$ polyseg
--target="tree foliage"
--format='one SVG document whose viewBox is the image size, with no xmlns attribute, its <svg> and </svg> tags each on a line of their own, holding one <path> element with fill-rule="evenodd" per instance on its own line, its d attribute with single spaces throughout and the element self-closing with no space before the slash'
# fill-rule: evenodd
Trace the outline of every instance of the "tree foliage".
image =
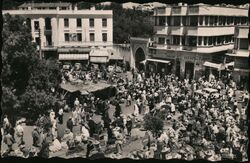
<svg viewBox="0 0 250 163">
<path fill-rule="evenodd" d="M 49 109 L 53 109 L 57 100 L 57 94 L 51 92 L 52 87 L 56 89 L 58 88 L 61 78 L 60 73 L 59 66 L 56 61 L 52 60 L 41 60 L 37 51 L 35 43 L 32 42 L 32 39 L 29 26 L 26 25 L 25 19 L 19 16 L 12 16 L 8 14 L 3 16 L 3 27 L 2 36 L 3 40 L 2 57 L 2 61 L 3 65 L 2 70 L 2 84 L 3 88 L 2 97 L 2 102 L 3 114 L 7 114 L 11 118 L 21 116 L 31 120 L 35 121 L 37 117 L 41 114 L 46 113 Z"/>
<path fill-rule="evenodd" d="M 163 129 L 163 121 L 160 117 L 156 116 L 153 116 L 149 114 L 148 114 L 144 116 L 144 127 L 146 130 L 150 130 L 151 132 L 155 134 L 159 132 L 159 131 Z"/>
<path fill-rule="evenodd" d="M 151 37 L 153 34 L 153 28 L 152 13 L 148 12 L 139 11 L 139 10 L 130 9 L 126 9 L 122 8 L 122 5 L 118 3 L 112 2 L 111 5 L 103 5 L 97 4 L 95 5 L 96 9 L 99 10 L 113 10 L 113 42 L 116 43 L 120 43 L 129 42 L 129 37 Z M 87 9 L 91 6 L 94 6 L 94 5 L 95 4 L 91 3 L 84 2 L 79 5 L 78 4 L 79 9 Z"/>
</svg>

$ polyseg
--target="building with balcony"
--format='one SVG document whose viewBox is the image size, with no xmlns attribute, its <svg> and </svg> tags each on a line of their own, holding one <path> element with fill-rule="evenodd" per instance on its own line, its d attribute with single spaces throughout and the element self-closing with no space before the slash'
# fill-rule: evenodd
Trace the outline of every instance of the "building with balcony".
<svg viewBox="0 0 250 163">
<path fill-rule="evenodd" d="M 112 47 L 113 43 L 113 15 L 112 10 L 96 10 L 92 8 L 88 10 L 78 10 L 76 6 L 72 7 L 71 3 L 27 3 L 20 5 L 18 10 L 7 10 L 3 11 L 3 14 L 8 13 L 11 15 L 19 15 L 25 18 L 30 24 L 33 41 L 37 43 L 39 49 L 41 48 L 42 53 L 45 58 L 51 57 L 55 57 L 63 61 L 88 61 L 90 52 L 96 49 L 108 49 Z"/>
<path fill-rule="evenodd" d="M 248 87 L 249 76 L 250 70 L 249 63 L 249 57 L 250 49 L 248 35 L 249 37 L 249 26 L 237 26 L 235 29 L 235 33 L 234 38 L 235 36 L 234 49 L 229 51 L 226 54 L 226 64 L 230 63 L 234 63 L 232 64 L 232 76 L 242 89 L 247 89 Z"/>
<path fill-rule="evenodd" d="M 181 77 L 182 78 L 188 78 L 193 79 L 206 74 L 213 73 L 218 75 L 220 70 L 220 64 L 224 63 L 225 53 L 230 49 L 234 49 L 234 36 L 235 26 L 240 25 L 248 25 L 248 9 L 242 8 L 223 6 L 214 6 L 203 4 L 189 5 L 181 4 L 154 9 L 154 20 L 155 18 L 154 34 L 153 38 L 149 44 L 149 49 L 148 58 L 155 59 L 160 62 L 153 62 L 149 60 L 146 65 L 146 70 L 156 70 L 159 72 L 163 71 L 168 72 L 172 72 Z"/>
</svg>

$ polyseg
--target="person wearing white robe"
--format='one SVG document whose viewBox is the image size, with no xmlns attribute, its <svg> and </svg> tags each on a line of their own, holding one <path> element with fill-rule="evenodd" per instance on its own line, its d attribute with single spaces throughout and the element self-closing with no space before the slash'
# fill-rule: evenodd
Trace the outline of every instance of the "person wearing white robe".
<svg viewBox="0 0 250 163">
<path fill-rule="evenodd" d="M 134 113 L 133 113 L 136 118 L 139 114 L 139 109 L 138 104 L 135 103 L 134 106 Z"/>
</svg>

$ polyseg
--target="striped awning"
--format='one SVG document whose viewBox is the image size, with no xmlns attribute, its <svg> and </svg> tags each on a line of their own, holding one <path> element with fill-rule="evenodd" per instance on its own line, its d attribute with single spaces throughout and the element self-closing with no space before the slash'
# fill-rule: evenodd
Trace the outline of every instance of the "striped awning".
<svg viewBox="0 0 250 163">
<path fill-rule="evenodd" d="M 96 57 L 91 56 L 90 58 L 90 62 L 95 63 L 107 63 L 108 61 L 108 57 L 94 56 Z"/>
<path fill-rule="evenodd" d="M 59 54 L 59 60 L 88 60 L 89 56 L 89 54 Z"/>
</svg>

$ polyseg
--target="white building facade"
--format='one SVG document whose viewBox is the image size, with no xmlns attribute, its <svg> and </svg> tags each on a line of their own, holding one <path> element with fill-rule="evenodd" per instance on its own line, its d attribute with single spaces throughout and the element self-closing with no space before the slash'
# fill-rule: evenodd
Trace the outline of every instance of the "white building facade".
<svg viewBox="0 0 250 163">
<path fill-rule="evenodd" d="M 232 66 L 232 75 L 235 80 L 239 85 L 242 89 L 248 89 L 249 86 L 248 85 L 250 69 L 249 64 L 249 55 L 250 51 L 249 40 L 248 35 L 249 37 L 249 24 L 248 26 L 244 26 L 240 25 L 242 26 L 237 26 L 235 29 L 235 38 L 234 49 L 226 54 L 227 55 L 226 60 L 227 63 L 233 63 Z"/>
<path fill-rule="evenodd" d="M 225 54 L 229 49 L 233 49 L 234 45 L 234 33 L 236 25 L 248 25 L 248 9 L 244 8 L 229 7 L 223 6 L 213 6 L 202 4 L 192 5 L 180 4 L 177 6 L 170 6 L 155 9 L 154 14 L 155 21 L 154 32 L 155 33 L 149 47 L 149 58 L 158 60 L 154 62 L 149 61 L 146 67 L 149 71 L 156 70 L 159 72 L 164 71 L 169 71 L 174 73 L 182 78 L 187 78 L 192 79 L 200 77 L 202 75 L 210 73 L 215 73 L 219 74 L 220 68 L 219 68 L 224 61 Z M 158 61 L 162 59 L 162 62 Z"/>
<path fill-rule="evenodd" d="M 59 57 L 59 60 L 88 60 L 90 56 L 89 55 L 91 50 L 98 48 L 99 49 L 108 49 L 112 47 L 113 43 L 113 15 L 112 10 L 96 10 L 93 8 L 89 10 L 78 10 L 77 7 L 72 7 L 71 3 L 30 3 L 19 6 L 19 10 L 7 10 L 3 11 L 3 14 L 8 13 L 11 15 L 19 15 L 26 18 L 30 22 L 33 41 L 40 45 L 43 55 L 47 58 L 53 56 Z"/>
</svg>

